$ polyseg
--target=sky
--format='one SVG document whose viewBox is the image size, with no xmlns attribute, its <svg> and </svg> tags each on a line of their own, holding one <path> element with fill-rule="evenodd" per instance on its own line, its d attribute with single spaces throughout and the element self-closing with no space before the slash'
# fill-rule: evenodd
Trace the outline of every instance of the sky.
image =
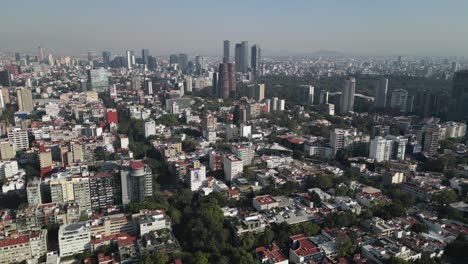
<svg viewBox="0 0 468 264">
<path fill-rule="evenodd" d="M 250 45 L 259 44 L 265 54 L 305 54 L 322 50 L 335 51 L 353 55 L 405 55 L 468 56 L 468 0 L 229 0 L 125 0 L 16 0 L 2 2 L 0 10 L 0 51 L 35 52 L 40 45 L 53 54 L 64 55 L 79 55 L 92 51 L 99 55 L 102 50 L 109 50 L 114 54 L 124 54 L 126 49 L 138 51 L 147 47 L 153 55 L 164 55 L 183 52 L 191 54 L 216 55 L 222 53 L 222 40 L 231 40 L 231 44 L 247 39 Z"/>
</svg>

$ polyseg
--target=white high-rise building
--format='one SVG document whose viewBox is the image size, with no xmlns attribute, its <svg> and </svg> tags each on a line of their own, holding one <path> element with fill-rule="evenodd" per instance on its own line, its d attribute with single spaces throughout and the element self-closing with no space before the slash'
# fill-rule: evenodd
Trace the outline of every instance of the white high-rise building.
<svg viewBox="0 0 468 264">
<path fill-rule="evenodd" d="M 271 102 L 270 111 L 271 112 L 277 111 L 279 98 L 278 97 L 274 97 Z"/>
<path fill-rule="evenodd" d="M 377 83 L 375 94 L 374 105 L 377 109 L 378 108 L 382 109 L 386 107 L 386 103 L 388 84 L 388 79 L 386 78 L 381 78 Z"/>
<path fill-rule="evenodd" d="M 194 161 L 192 166 L 190 166 L 187 170 L 187 182 L 189 186 L 192 191 L 196 191 L 200 189 L 202 185 L 206 178 L 206 167 L 203 165 L 198 161 Z"/>
<path fill-rule="evenodd" d="M 384 138 L 379 136 L 378 136 L 371 140 L 370 147 L 370 152 L 369 157 L 373 158 L 378 162 L 387 161 L 391 160 L 392 153 L 393 149 L 393 141 Z"/>
<path fill-rule="evenodd" d="M 131 69 L 133 64 L 132 63 L 132 52 L 128 50 L 126 51 L 127 61 L 127 68 L 130 69 Z"/>
<path fill-rule="evenodd" d="M 403 113 L 406 112 L 408 96 L 408 92 L 406 90 L 402 89 L 394 89 L 391 96 L 391 105 L 390 103 L 391 108 L 396 109 Z"/>
<path fill-rule="evenodd" d="M 402 136 L 395 136 L 389 135 L 385 138 L 391 140 L 393 145 L 392 150 L 391 159 L 396 160 L 403 160 L 405 159 L 406 147 L 408 140 L 406 137 Z"/>
<path fill-rule="evenodd" d="M 243 164 L 244 166 L 251 165 L 254 157 L 254 151 L 252 147 L 253 146 L 242 144 L 233 144 L 231 147 L 231 151 L 239 158 L 243 161 Z"/>
<path fill-rule="evenodd" d="M 284 111 L 285 109 L 285 99 L 279 99 L 277 102 L 277 106 L 276 110 L 279 111 Z"/>
<path fill-rule="evenodd" d="M 340 113 L 345 113 L 352 112 L 354 108 L 354 100 L 356 85 L 356 81 L 354 77 L 348 77 L 345 81 L 341 97 L 340 107 L 341 105 Z"/>
<path fill-rule="evenodd" d="M 154 120 L 150 120 L 150 121 L 145 122 L 145 137 L 147 137 L 151 136 L 156 135 L 156 124 Z"/>
<path fill-rule="evenodd" d="M 329 96 L 329 92 L 325 90 L 321 90 L 320 95 L 320 99 L 319 103 L 322 104 L 328 104 Z"/>
<path fill-rule="evenodd" d="M 29 143 L 28 134 L 27 130 L 24 130 L 19 128 L 15 128 L 9 132 L 8 133 L 8 137 L 11 143 L 15 144 L 17 150 L 28 149 L 29 147 Z"/>
</svg>

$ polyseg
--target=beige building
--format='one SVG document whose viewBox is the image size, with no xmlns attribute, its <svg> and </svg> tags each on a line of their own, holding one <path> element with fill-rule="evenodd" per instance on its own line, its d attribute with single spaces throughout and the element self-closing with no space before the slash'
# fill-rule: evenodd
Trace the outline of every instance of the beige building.
<svg viewBox="0 0 468 264">
<path fill-rule="evenodd" d="M 0 141 L 0 156 L 1 160 L 7 160 L 12 159 L 15 157 L 16 153 L 16 149 L 14 144 L 9 140 L 7 139 L 3 139 L 5 140 Z"/>
<path fill-rule="evenodd" d="M 14 237 L 8 237 L 0 240 L 0 264 L 14 263 L 18 263 L 26 260 L 33 259 L 37 259 L 47 253 L 47 230 L 40 230 L 42 231 L 32 232 L 30 234 L 26 234 Z"/>
</svg>

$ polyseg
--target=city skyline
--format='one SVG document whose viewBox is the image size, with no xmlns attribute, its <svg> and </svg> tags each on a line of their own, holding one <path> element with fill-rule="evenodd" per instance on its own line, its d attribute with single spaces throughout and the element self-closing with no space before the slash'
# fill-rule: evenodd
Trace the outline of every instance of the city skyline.
<svg viewBox="0 0 468 264">
<path fill-rule="evenodd" d="M 309 1 L 297 0 L 294 4 L 265 1 L 246 2 L 238 1 L 234 3 L 206 0 L 193 3 L 189 1 L 139 1 L 131 4 L 121 1 L 102 1 L 95 3 L 84 1 L 77 3 L 62 3 L 58 0 L 41 3 L 26 1 L 28 8 L 24 8 L 25 3 L 9 2 L 3 4 L 4 14 L 0 17 L 2 41 L 2 51 L 34 52 L 38 46 L 46 47 L 51 53 L 61 55 L 70 54 L 75 55 L 108 50 L 114 53 L 120 53 L 128 49 L 133 50 L 148 49 L 156 56 L 179 52 L 208 55 L 222 55 L 222 40 L 229 40 L 233 43 L 244 40 L 262 45 L 264 55 L 291 55 L 312 53 L 322 50 L 334 51 L 351 55 L 451 55 L 463 56 L 468 55 L 466 48 L 468 41 L 463 26 L 467 24 L 463 11 L 468 8 L 468 4 L 457 1 L 423 1 L 404 2 L 399 0 L 385 3 L 362 0 L 349 2 L 339 1 Z M 172 19 L 176 13 L 179 19 Z"/>
</svg>

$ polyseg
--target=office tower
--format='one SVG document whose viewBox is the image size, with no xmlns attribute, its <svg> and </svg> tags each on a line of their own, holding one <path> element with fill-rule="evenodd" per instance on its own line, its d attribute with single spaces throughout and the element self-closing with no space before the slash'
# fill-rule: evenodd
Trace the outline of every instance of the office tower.
<svg viewBox="0 0 468 264">
<path fill-rule="evenodd" d="M 133 64 L 132 63 L 132 52 L 128 50 L 126 52 L 126 67 L 129 69 L 131 69 Z"/>
<path fill-rule="evenodd" d="M 243 162 L 243 166 L 247 166 L 251 165 L 254 157 L 254 152 L 253 147 L 249 145 L 239 144 L 235 144 L 231 145 L 231 152 Z"/>
<path fill-rule="evenodd" d="M 55 61 L 52 54 L 49 54 L 48 57 L 48 63 L 50 66 L 54 66 L 55 65 Z"/>
<path fill-rule="evenodd" d="M 17 94 L 18 104 L 19 111 L 24 112 L 28 112 L 28 113 L 34 110 L 34 107 L 32 99 L 32 94 L 30 89 L 26 88 L 22 88 L 17 90 Z"/>
<path fill-rule="evenodd" d="M 252 75 L 254 79 L 255 79 L 262 74 L 260 73 L 261 67 L 261 50 L 260 46 L 256 44 L 257 45 L 252 46 L 251 51 L 251 63 Z"/>
<path fill-rule="evenodd" d="M 213 75 L 212 83 L 211 96 L 214 97 L 218 97 L 219 99 L 218 92 L 218 87 L 219 83 L 218 82 L 219 78 L 219 74 L 218 72 L 214 72 Z"/>
<path fill-rule="evenodd" d="M 329 92 L 325 90 L 321 90 L 320 94 L 319 98 L 320 97 L 319 103 L 322 104 L 328 104 L 329 96 Z"/>
<path fill-rule="evenodd" d="M 224 40 L 223 45 L 223 63 L 228 63 L 230 59 L 230 41 L 228 40 Z"/>
<path fill-rule="evenodd" d="M 0 86 L 7 87 L 11 87 L 11 75 L 9 71 L 7 70 L 2 70 L 4 71 L 0 71 Z"/>
<path fill-rule="evenodd" d="M 354 107 L 354 100 L 356 84 L 356 81 L 354 77 L 348 77 L 345 81 L 341 97 L 340 107 L 341 105 L 340 112 L 343 113 L 347 113 L 353 111 Z"/>
<path fill-rule="evenodd" d="M 179 63 L 178 60 L 178 56 L 177 54 L 174 54 L 170 55 L 170 65 L 176 64 Z"/>
<path fill-rule="evenodd" d="M 192 78 L 190 76 L 186 76 L 185 78 L 184 85 L 185 92 L 190 92 L 191 94 L 192 90 Z"/>
<path fill-rule="evenodd" d="M 391 96 L 391 101 L 390 105 L 392 109 L 394 109 L 398 110 L 403 113 L 406 112 L 407 103 L 408 93 L 406 90 L 402 89 L 394 89 Z"/>
<path fill-rule="evenodd" d="M 386 103 L 388 84 L 388 79 L 386 78 L 381 78 L 377 83 L 375 94 L 374 104 L 375 108 L 382 109 L 383 109 L 386 107 Z"/>
<path fill-rule="evenodd" d="M 21 56 L 19 52 L 16 52 L 15 55 L 15 61 L 18 62 L 21 60 Z"/>
<path fill-rule="evenodd" d="M 198 75 L 202 75 L 204 71 L 205 66 L 204 63 L 204 58 L 201 56 L 196 56 L 195 60 L 196 74 Z"/>
<path fill-rule="evenodd" d="M 145 82 L 145 90 L 147 95 L 153 95 L 153 89 L 152 80 L 150 79 L 146 79 Z"/>
<path fill-rule="evenodd" d="M 148 70 L 153 71 L 155 70 L 157 65 L 156 58 L 152 56 L 148 56 L 148 64 L 147 66 Z"/>
<path fill-rule="evenodd" d="M 391 158 L 393 160 L 403 160 L 405 159 L 406 147 L 408 140 L 407 138 L 403 136 L 398 136 L 388 135 L 387 134 L 386 139 L 391 140 L 393 145 L 392 149 Z"/>
<path fill-rule="evenodd" d="M 188 55 L 183 53 L 180 53 L 178 59 L 179 65 L 181 70 L 185 73 L 188 67 Z"/>
<path fill-rule="evenodd" d="M 299 94 L 298 92 L 299 100 L 302 102 L 307 105 L 312 105 L 314 102 L 314 87 L 310 85 L 299 85 L 298 90 Z"/>
<path fill-rule="evenodd" d="M 88 84 L 92 91 L 101 92 L 105 92 L 108 90 L 109 86 L 109 82 L 108 73 L 107 69 L 100 68 L 102 69 L 94 69 L 88 70 Z"/>
<path fill-rule="evenodd" d="M 466 119 L 468 115 L 468 70 L 462 70 L 464 71 L 459 71 L 454 74 L 453 81 L 452 95 L 453 105 L 453 111 L 450 112 L 453 113 L 453 118 L 457 120 Z"/>
<path fill-rule="evenodd" d="M 103 51 L 102 54 L 103 66 L 104 68 L 108 68 L 110 65 L 110 57 L 111 55 L 109 51 Z"/>
<path fill-rule="evenodd" d="M 143 64 L 148 65 L 149 59 L 148 61 L 149 54 L 149 50 L 147 49 L 142 49 L 142 58 Z"/>
<path fill-rule="evenodd" d="M 235 46 L 235 66 L 236 72 L 241 72 L 242 70 L 242 47 L 240 43 L 237 43 Z"/>
<path fill-rule="evenodd" d="M 90 51 L 88 51 L 87 55 L 88 63 L 91 63 L 93 60 L 92 56 L 92 52 Z"/>
<path fill-rule="evenodd" d="M 221 63 L 219 66 L 218 92 L 217 93 L 218 98 L 235 98 L 236 92 L 236 84 L 235 71 L 235 67 L 233 63 Z"/>
<path fill-rule="evenodd" d="M 106 172 L 101 172 L 89 177 L 89 184 L 91 204 L 91 208 L 93 212 L 98 213 L 107 208 L 116 204 L 120 203 L 120 201 L 116 201 L 115 196 L 115 185 L 114 176 Z"/>
<path fill-rule="evenodd" d="M 152 196 L 153 189 L 152 188 L 152 172 L 149 166 L 140 161 L 132 161 L 130 166 L 126 167 L 121 170 L 121 178 L 122 202 L 125 206 L 129 203 L 140 203 L 144 201 L 145 197 Z"/>
<path fill-rule="evenodd" d="M 38 49 L 38 54 L 39 52 L 38 56 L 39 54 L 40 63 L 43 63 L 45 59 L 45 53 L 43 48 L 39 46 Z"/>
<path fill-rule="evenodd" d="M 26 65 L 29 65 L 30 61 L 30 55 L 26 54 L 28 55 L 25 55 L 25 59 Z"/>
<path fill-rule="evenodd" d="M 242 41 L 241 44 L 241 72 L 243 73 L 247 73 L 248 71 L 249 61 L 249 57 L 248 42 L 246 41 Z"/>
<path fill-rule="evenodd" d="M 251 91 L 250 96 L 250 97 L 255 99 L 260 102 L 261 101 L 265 98 L 265 84 L 256 84 L 249 90 Z"/>
</svg>

